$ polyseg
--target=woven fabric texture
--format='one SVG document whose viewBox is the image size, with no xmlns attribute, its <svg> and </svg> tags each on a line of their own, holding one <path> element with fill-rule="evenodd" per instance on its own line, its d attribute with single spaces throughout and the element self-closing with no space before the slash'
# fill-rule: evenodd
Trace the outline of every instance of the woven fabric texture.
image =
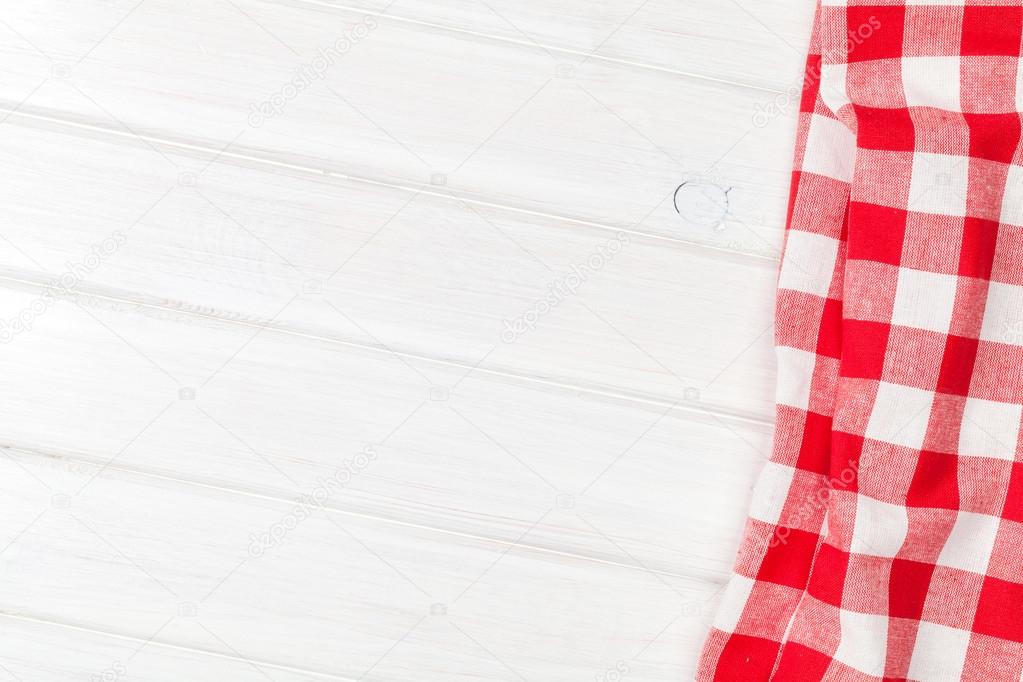
<svg viewBox="0 0 1023 682">
<path fill-rule="evenodd" d="M 1023 6 L 1017 1 L 921 3 L 876 1 L 868 3 L 823 1 L 817 9 L 799 116 L 796 157 L 776 308 L 777 420 L 773 454 L 760 476 L 733 574 L 726 588 L 699 664 L 698 681 L 1019 682 L 1023 668 L 1023 449 L 1019 437 L 1023 408 L 1023 150 L 1021 146 Z"/>
</svg>

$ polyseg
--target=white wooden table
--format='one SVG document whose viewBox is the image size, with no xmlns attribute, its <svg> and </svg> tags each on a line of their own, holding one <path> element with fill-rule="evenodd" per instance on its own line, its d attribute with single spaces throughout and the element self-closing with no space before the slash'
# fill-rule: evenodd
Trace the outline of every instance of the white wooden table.
<svg viewBox="0 0 1023 682">
<path fill-rule="evenodd" d="M 602 2 L 578 0 L 3 0 L 0 15 L 0 343 L 0 511 L 0 680 L 531 681 L 688 679 L 738 543 L 752 481 L 769 449 L 772 417 L 772 299 L 788 183 L 799 77 L 813 8 L 809 2 L 710 0 Z"/>
</svg>

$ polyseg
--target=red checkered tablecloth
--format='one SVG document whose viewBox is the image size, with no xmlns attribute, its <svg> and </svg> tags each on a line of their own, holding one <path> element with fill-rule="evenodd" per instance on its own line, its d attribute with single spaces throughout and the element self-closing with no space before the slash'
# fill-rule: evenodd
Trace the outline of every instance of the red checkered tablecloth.
<svg viewBox="0 0 1023 682">
<path fill-rule="evenodd" d="M 758 481 L 742 545 L 700 662 L 699 681 L 811 681 L 1019 682 L 1023 668 L 1023 447 L 1019 441 L 1023 406 L 1023 148 L 1021 144 L 1023 11 L 1019 0 L 979 2 L 840 2 L 822 1 L 817 11 L 800 112 L 788 226 L 778 285 L 776 339 L 778 361 L 777 420 L 774 450 Z"/>
</svg>

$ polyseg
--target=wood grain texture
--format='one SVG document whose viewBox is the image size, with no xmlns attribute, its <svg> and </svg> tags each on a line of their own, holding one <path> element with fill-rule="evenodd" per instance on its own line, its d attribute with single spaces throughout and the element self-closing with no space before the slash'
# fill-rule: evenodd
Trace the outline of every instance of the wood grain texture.
<svg viewBox="0 0 1023 682">
<path fill-rule="evenodd" d="M 83 463 L 95 463 L 289 500 L 311 492 L 369 447 L 376 457 L 328 506 L 346 514 L 361 514 L 506 542 L 520 541 L 553 552 L 571 552 L 602 561 L 715 580 L 727 570 L 751 477 L 767 448 L 768 429 L 694 410 L 676 411 L 536 386 L 266 330 L 256 335 L 253 329 L 159 309 L 149 309 L 81 296 L 57 303 L 7 346 L 0 367 L 15 390 L 0 398 L 0 405 L 12 418 L 4 446 Z M 38 292 L 5 291 L 0 308 L 8 320 L 38 300 Z M 561 506 L 578 511 L 557 523 L 537 523 L 546 510 Z M 660 493 L 642 490 L 645 474 L 675 481 Z M 77 396 L 74 410 L 53 396 Z"/>
<path fill-rule="evenodd" d="M 232 0 L 204 3 L 47 0 L 5 4 L 0 27 L 0 197 L 7 211 L 0 229 L 0 403 L 0 515 L 0 679 L 25 680 L 608 680 L 690 680 L 698 650 L 733 559 L 751 486 L 770 446 L 773 383 L 772 300 L 787 186 L 797 83 L 811 8 L 746 2 L 416 1 Z"/>
<path fill-rule="evenodd" d="M 0 95 L 12 108 L 30 94 L 23 110 L 63 111 L 121 130 L 278 160 L 284 163 L 415 188 L 424 186 L 475 200 L 619 227 L 635 227 L 760 255 L 776 254 L 790 164 L 795 101 L 758 124 L 758 108 L 774 102 L 778 94 L 594 61 L 563 62 L 530 46 L 479 39 L 379 17 L 371 30 L 362 17 L 344 13 L 328 15 L 297 6 L 260 2 L 243 3 L 244 16 L 224 2 L 188 8 L 170 1 L 145 0 L 107 40 L 90 49 L 113 22 L 100 16 L 79 17 L 81 5 L 53 0 L 54 11 L 71 19 L 27 38 L 58 64 L 24 43 L 5 46 L 3 68 L 16 72 L 0 86 Z M 298 73 L 312 68 L 318 54 L 361 29 L 366 33 L 298 92 L 285 92 Z M 253 115 L 253 108 L 280 97 L 275 113 Z M 673 205 L 676 187 L 689 183 L 679 197 L 680 211 Z M 27 24 L 40 9 L 33 6 L 21 22 Z M 686 100 L 700 103 L 679 113 Z M 52 78 L 54 67 L 68 78 Z"/>
<path fill-rule="evenodd" d="M 6 234 L 12 276 L 60 272 L 83 259 L 119 225 L 126 241 L 75 289 L 103 293 L 127 300 L 145 300 L 176 309 L 282 328 L 519 377 L 537 377 L 586 390 L 622 393 L 658 404 L 688 402 L 717 412 L 770 421 L 772 283 L 776 275 L 774 264 L 733 257 L 723 269 L 721 254 L 645 237 L 522 217 L 435 196 L 413 195 L 344 180 L 317 183 L 252 169 L 216 165 L 197 175 L 196 186 L 181 186 L 171 169 L 147 149 L 119 149 L 111 156 L 111 143 L 13 126 L 0 130 L 0 162 L 15 170 L 16 180 L 0 189 L 0 197 L 17 212 Z M 699 400 L 687 400 L 687 392 L 700 391 Z M 187 168 L 188 157 L 169 156 Z M 717 333 L 727 320 L 727 334 Z"/>
<path fill-rule="evenodd" d="M 385 16 L 442 31 L 458 31 L 479 39 L 488 38 L 530 46 L 570 62 L 573 56 L 639 69 L 660 70 L 689 78 L 712 80 L 771 91 L 783 91 L 793 85 L 791 75 L 803 57 L 799 50 L 807 38 L 811 15 L 793 18 L 790 4 L 773 0 L 753 6 L 727 2 L 712 7 L 701 3 L 681 4 L 661 1 L 595 4 L 576 0 L 560 0 L 550 3 L 494 1 L 482 3 L 465 0 L 444 0 L 347 3 L 336 0 L 285 0 L 296 6 L 315 7 L 326 13 L 375 14 L 387 6 Z M 760 58 L 752 61 L 748 55 L 756 53 Z"/>
<path fill-rule="evenodd" d="M 291 506 L 178 483 L 159 484 L 97 467 L 51 467 L 29 457 L 4 461 L 5 498 L 20 511 L 5 527 L 18 534 L 17 548 L 5 557 L 6 581 L 0 593 L 8 609 L 43 621 L 59 620 L 97 632 L 139 634 L 202 655 L 203 650 L 229 651 L 258 668 L 266 661 L 310 675 L 341 679 L 410 679 L 422 674 L 460 680 L 483 678 L 565 678 L 635 659 L 642 648 L 649 655 L 632 665 L 638 679 L 675 679 L 681 670 L 676 651 L 693 645 L 703 629 L 699 618 L 721 588 L 716 584 L 538 553 L 472 538 L 455 538 L 366 519 L 295 515 Z M 296 522 L 259 556 L 248 550 L 251 536 L 290 519 Z M 397 640 L 401 647 L 375 665 Z"/>
</svg>

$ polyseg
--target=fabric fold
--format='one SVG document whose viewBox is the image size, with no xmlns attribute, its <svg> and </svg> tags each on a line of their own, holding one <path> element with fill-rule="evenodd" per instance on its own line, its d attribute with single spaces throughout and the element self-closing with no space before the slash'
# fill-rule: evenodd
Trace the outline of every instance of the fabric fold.
<svg viewBox="0 0 1023 682">
<path fill-rule="evenodd" d="M 1020 145 L 1023 72 L 1020 67 L 1023 9 L 1018 1 L 923 4 L 877 0 L 869 3 L 828 1 L 817 6 L 798 122 L 797 147 L 776 306 L 777 420 L 773 454 L 759 476 L 739 553 L 699 663 L 698 682 L 816 681 L 1019 682 L 1023 667 L 1023 449 L 1019 443 L 1023 408 L 1023 152 Z"/>
</svg>

